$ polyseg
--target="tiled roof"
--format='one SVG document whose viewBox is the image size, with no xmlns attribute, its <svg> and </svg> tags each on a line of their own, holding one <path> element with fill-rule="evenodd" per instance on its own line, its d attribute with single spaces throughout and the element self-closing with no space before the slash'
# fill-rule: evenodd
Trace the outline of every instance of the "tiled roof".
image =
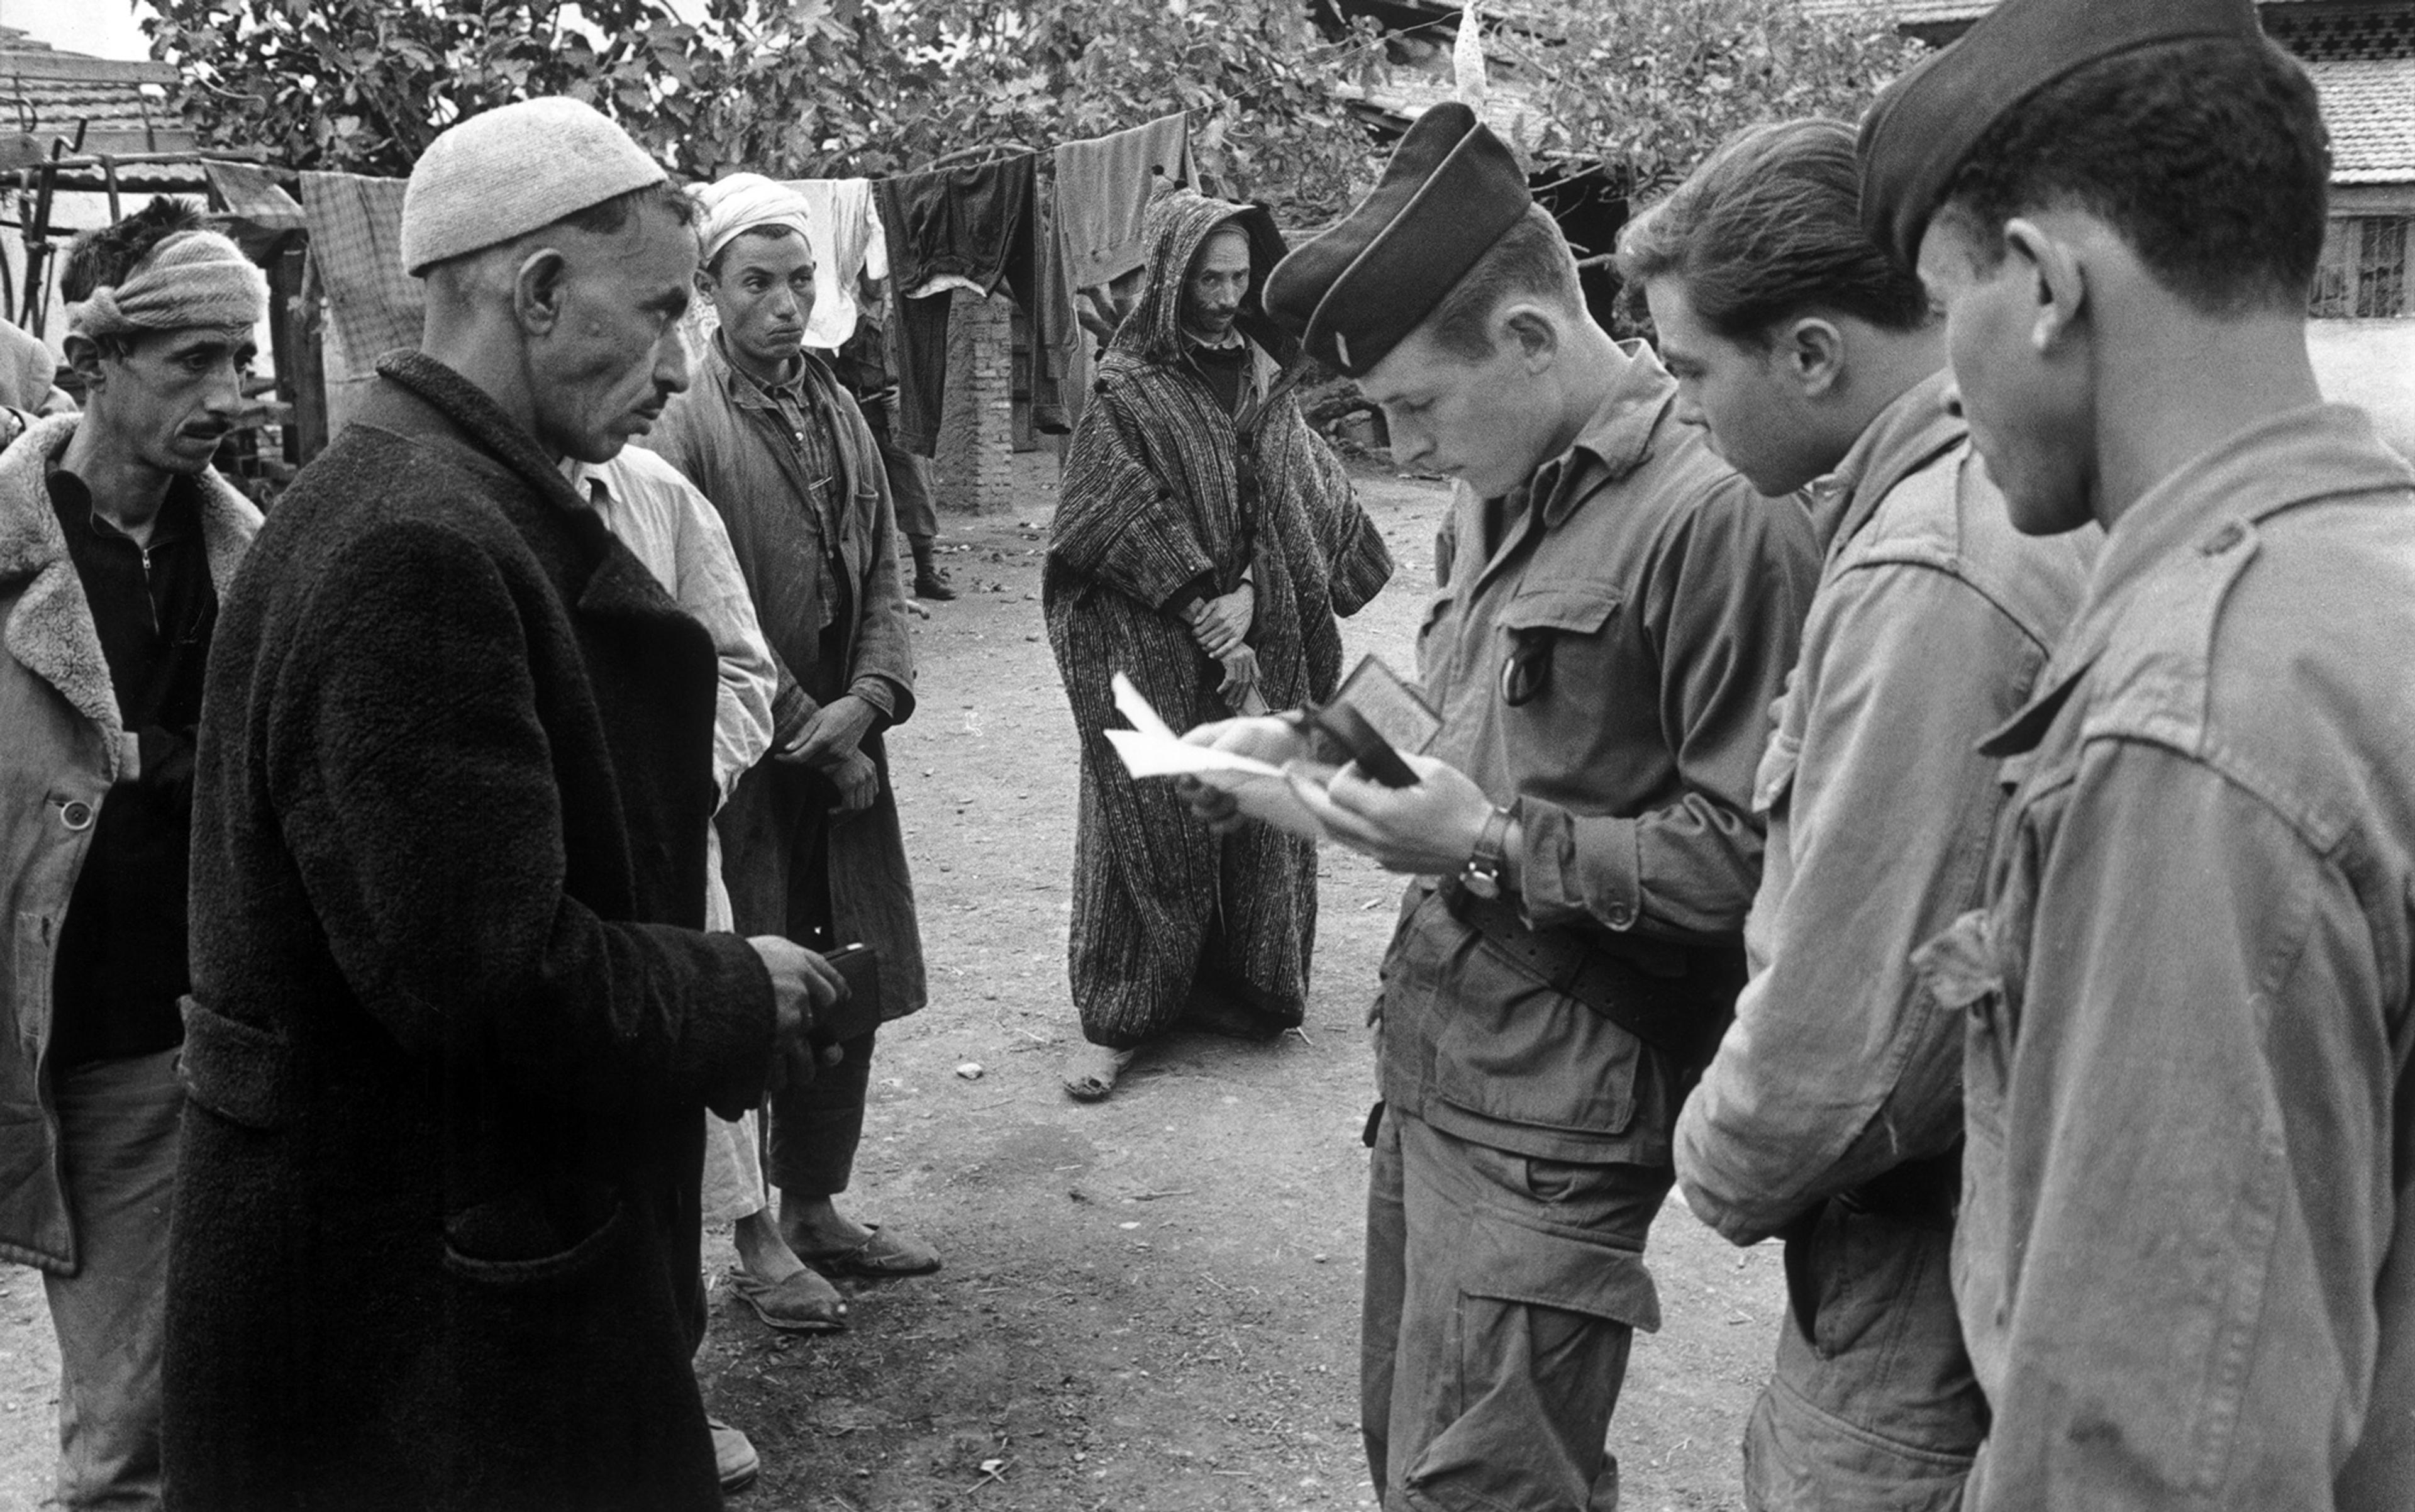
<svg viewBox="0 0 2415 1512">
<path fill-rule="evenodd" d="M 191 136 L 167 103 L 164 85 L 175 79 L 172 67 L 155 62 L 109 60 L 56 50 L 15 28 L 0 27 L 0 133 L 18 133 L 45 140 L 55 135 L 72 139 L 80 125 L 87 131 L 87 149 L 117 152 L 191 147 Z"/>
<path fill-rule="evenodd" d="M 2317 85 L 2332 139 L 2334 184 L 2415 183 L 2415 57 L 2384 60 L 2318 61 L 2306 65 Z"/>
</svg>

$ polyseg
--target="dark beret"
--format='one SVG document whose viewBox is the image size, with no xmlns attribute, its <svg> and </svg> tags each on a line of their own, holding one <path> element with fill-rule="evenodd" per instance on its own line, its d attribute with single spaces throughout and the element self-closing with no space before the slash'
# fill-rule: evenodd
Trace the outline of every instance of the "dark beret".
<svg viewBox="0 0 2415 1512">
<path fill-rule="evenodd" d="M 1957 172 L 1987 132 L 2029 97 L 2083 67 L 2141 47 L 2224 37 L 2261 45 L 2261 33 L 2252 0 L 2004 0 L 1950 46 L 1924 60 L 1884 90 L 1860 124 L 1861 216 L 1869 234 L 1907 266 L 1913 265 L 1929 218 L 1945 197 Z"/>
<path fill-rule="evenodd" d="M 1353 377 L 1365 375 L 1415 329 L 1487 251 L 1522 218 L 1532 202 L 1524 174 L 1511 152 L 1462 102 L 1436 104 L 1413 124 L 1398 144 L 1376 188 L 1336 225 L 1290 253 L 1268 277 L 1262 301 L 1268 315 L 1301 337 L 1304 348 L 1320 360 Z"/>
</svg>

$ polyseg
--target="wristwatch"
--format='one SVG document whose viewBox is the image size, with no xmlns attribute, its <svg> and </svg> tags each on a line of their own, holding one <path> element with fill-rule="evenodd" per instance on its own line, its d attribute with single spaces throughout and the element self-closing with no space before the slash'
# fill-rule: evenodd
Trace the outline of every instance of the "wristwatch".
<svg viewBox="0 0 2415 1512">
<path fill-rule="evenodd" d="M 1502 891 L 1501 877 L 1506 862 L 1506 839 L 1511 814 L 1507 808 L 1495 807 L 1480 831 L 1474 850 L 1462 869 L 1460 878 L 1462 886 L 1474 896 L 1488 900 L 1499 897 Z"/>
</svg>

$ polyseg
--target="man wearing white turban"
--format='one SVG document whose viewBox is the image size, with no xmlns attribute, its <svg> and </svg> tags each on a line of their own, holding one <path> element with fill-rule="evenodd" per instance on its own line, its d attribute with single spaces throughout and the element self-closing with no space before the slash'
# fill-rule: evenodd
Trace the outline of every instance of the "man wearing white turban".
<svg viewBox="0 0 2415 1512">
<path fill-rule="evenodd" d="M 69 1509 L 160 1505 L 160 1370 L 169 1211 L 182 1100 L 175 1073 L 188 969 L 186 887 L 195 731 L 218 604 L 261 522 L 258 511 L 209 466 L 243 410 L 241 382 L 267 292 L 263 277 L 185 202 L 163 199 L 119 225 L 81 237 L 68 253 L 62 288 L 71 302 L 68 352 L 86 388 L 86 412 L 37 421 L 0 457 L 0 883 L 14 927 L 0 941 L 0 1255 L 41 1269 L 61 1356 L 56 1505 Z"/>
<path fill-rule="evenodd" d="M 694 387 L 671 401 L 648 442 L 703 490 L 726 521 L 765 637 L 788 672 L 775 711 L 774 756 L 743 778 L 718 818 L 730 899 L 741 932 L 776 933 L 818 949 L 862 941 L 877 952 L 882 1021 L 922 1008 L 926 984 L 911 883 L 880 734 L 914 710 L 914 669 L 889 486 L 871 430 L 825 360 L 803 348 L 817 270 L 802 196 L 755 174 L 736 174 L 698 190 L 705 263 L 698 286 L 712 299 L 719 321 Z M 861 1136 L 875 1030 L 846 1040 L 839 1064 L 772 1100 L 768 1175 L 779 1192 L 778 1235 L 809 1270 L 774 1246 L 743 1247 L 732 1286 L 777 1327 L 837 1326 L 846 1310 L 829 1278 L 913 1275 L 939 1268 L 936 1251 L 900 1231 L 859 1222 L 838 1210 Z"/>
<path fill-rule="evenodd" d="M 180 1512 L 298 1512 L 302 1507 L 709 1511 L 722 1505 L 716 1457 L 690 1360 L 701 1321 L 698 1201 L 704 1113 L 752 1107 L 785 1065 L 808 1075 L 811 1017 L 844 996 L 836 971 L 788 939 L 704 933 L 705 829 L 713 801 L 714 644 L 563 479 L 561 462 L 608 463 L 688 381 L 681 330 L 698 260 L 691 213 L 651 157 L 589 106 L 544 98 L 476 115 L 436 139 L 411 175 L 399 238 L 406 270 L 428 284 L 421 350 L 388 354 L 352 423 L 285 493 L 224 607 L 194 778 L 193 990 L 186 1004 L 186 1115 L 171 1242 L 164 1459 Z"/>
</svg>

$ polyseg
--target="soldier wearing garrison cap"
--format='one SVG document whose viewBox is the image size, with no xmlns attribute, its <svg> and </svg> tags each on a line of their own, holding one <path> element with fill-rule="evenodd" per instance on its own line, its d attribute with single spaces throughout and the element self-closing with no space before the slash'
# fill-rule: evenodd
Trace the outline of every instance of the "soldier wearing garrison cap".
<svg viewBox="0 0 2415 1512">
<path fill-rule="evenodd" d="M 1646 348 L 1614 342 L 1585 312 L 1571 252 L 1508 149 L 1461 104 L 1431 110 L 1402 140 L 1377 189 L 1335 228 L 1286 258 L 1267 282 L 1265 307 L 1384 407 L 1399 461 L 1456 479 L 1418 668 L 1444 727 L 1408 788 L 1381 788 L 1348 768 L 1327 787 L 1299 785 L 1333 836 L 1415 877 L 1383 973 L 1362 1360 L 1362 1427 L 1383 1505 L 1452 1512 L 1573 1512 L 1615 1503 L 1616 1467 L 1603 1447 L 1635 1329 L 1658 1326 L 1659 1301 L 1641 1251 L 1672 1180 L 1671 1126 L 1744 980 L 1740 931 L 1762 869 L 1752 780 L 1818 572 L 1818 549 L 1802 511 L 1772 508 L 1674 415 L 1675 384 Z M 1282 760 L 1297 742 L 1277 721 L 1235 721 L 1200 737 Z"/>
<path fill-rule="evenodd" d="M 698 258 L 689 202 L 620 128 L 574 100 L 500 107 L 438 137 L 411 176 L 400 233 L 405 265 L 429 286 L 422 349 L 387 354 L 359 415 L 286 491 L 223 605 L 193 774 L 193 990 L 184 1005 L 186 1115 L 170 1241 L 165 1463 L 173 1505 L 195 1512 L 351 1507 L 715 1509 L 717 1458 L 689 1360 L 701 1323 L 698 1198 L 705 1108 L 732 1117 L 759 1100 L 781 1054 L 802 1055 L 809 1010 L 845 990 L 834 968 L 786 939 L 703 933 L 717 667 L 713 642 L 567 484 L 561 462 L 608 463 L 687 381 L 680 330 Z"/>
<path fill-rule="evenodd" d="M 2405 1508 L 2415 1490 L 2415 476 L 2358 410 L 2322 404 L 2304 337 L 2304 308 L 2325 233 L 2329 152 L 2314 90 L 2300 67 L 2262 38 L 2249 0 L 2010 0 L 1879 100 L 1860 138 L 1865 217 L 1945 305 L 1948 352 L 1974 443 L 2021 530 L 2045 535 L 2100 522 L 2108 533 L 2077 612 L 2024 708 L 1983 744 L 2014 788 L 1992 858 L 1987 903 L 1919 952 L 1933 998 L 1967 1017 L 1965 1184 L 1954 1269 L 1961 1325 L 1992 1416 L 1966 1507 Z"/>
</svg>

